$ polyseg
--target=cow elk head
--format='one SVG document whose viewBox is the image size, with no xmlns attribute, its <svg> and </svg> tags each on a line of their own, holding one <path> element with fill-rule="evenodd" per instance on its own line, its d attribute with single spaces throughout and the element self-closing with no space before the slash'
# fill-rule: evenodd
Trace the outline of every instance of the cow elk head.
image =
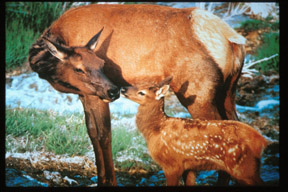
<svg viewBox="0 0 288 192">
<path fill-rule="evenodd" d="M 103 29 L 103 27 L 96 35 L 92 37 L 86 45 L 82 47 L 71 47 L 59 44 L 50 40 L 47 38 L 43 38 L 51 55 L 58 61 L 56 69 L 56 75 L 52 78 L 48 80 L 56 90 L 68 93 L 75 93 L 81 95 L 96 95 L 100 97 L 103 101 L 108 102 L 112 101 L 120 97 L 119 91 L 118 87 L 113 84 L 103 73 L 104 61 L 96 55 L 94 51 L 98 42 L 99 37 Z"/>
</svg>

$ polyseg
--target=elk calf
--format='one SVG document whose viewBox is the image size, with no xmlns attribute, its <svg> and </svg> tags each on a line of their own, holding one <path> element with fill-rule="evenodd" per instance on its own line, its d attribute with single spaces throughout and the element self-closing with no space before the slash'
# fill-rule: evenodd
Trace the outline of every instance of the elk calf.
<svg viewBox="0 0 288 192">
<path fill-rule="evenodd" d="M 136 120 L 137 126 L 145 138 L 150 153 L 153 160 L 161 166 L 165 174 L 167 181 L 167 185 L 179 185 L 180 179 L 184 172 L 188 172 L 190 180 L 185 180 L 185 185 L 191 185 L 195 184 L 195 176 L 193 171 L 200 170 L 222 170 L 228 173 L 240 183 L 250 185 L 259 185 L 263 183 L 259 173 L 261 153 L 267 145 L 267 140 L 257 131 L 248 125 L 237 121 L 229 120 L 195 120 L 189 119 L 168 117 L 164 112 L 164 97 L 168 90 L 172 77 L 169 77 L 158 84 L 151 85 L 143 85 L 135 87 L 125 87 L 121 89 L 121 95 L 139 104 Z"/>
</svg>

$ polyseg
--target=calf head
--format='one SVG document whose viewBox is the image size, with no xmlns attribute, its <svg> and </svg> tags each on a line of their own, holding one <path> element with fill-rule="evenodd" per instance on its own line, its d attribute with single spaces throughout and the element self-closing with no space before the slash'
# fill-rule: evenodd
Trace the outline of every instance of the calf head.
<svg viewBox="0 0 288 192">
<path fill-rule="evenodd" d="M 169 89 L 170 85 L 169 85 L 172 79 L 172 76 L 169 76 L 159 83 L 157 84 L 151 84 L 123 87 L 121 89 L 121 94 L 122 96 L 131 100 L 141 105 L 145 105 L 145 104 L 154 102 L 158 100 L 159 100 L 165 96 Z"/>
<path fill-rule="evenodd" d="M 44 37 L 33 45 L 29 53 L 29 60 L 31 68 L 38 73 L 41 78 L 48 80 L 51 85 L 57 90 L 62 92 L 79 94 L 80 95 L 98 95 L 103 101 L 109 102 L 119 98 L 119 89 L 107 78 L 103 72 L 104 60 L 96 56 L 94 52 L 100 35 L 103 29 L 101 29 L 84 47 L 71 47 L 57 43 L 46 37 Z M 37 52 L 37 47 L 41 47 L 42 49 Z"/>
</svg>

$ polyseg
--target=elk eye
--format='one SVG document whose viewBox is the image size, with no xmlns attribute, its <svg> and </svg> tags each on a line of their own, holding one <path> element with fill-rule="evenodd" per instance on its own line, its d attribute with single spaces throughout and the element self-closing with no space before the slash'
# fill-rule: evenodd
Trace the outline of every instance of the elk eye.
<svg viewBox="0 0 288 192">
<path fill-rule="evenodd" d="M 81 69 L 79 68 L 75 68 L 74 71 L 80 73 L 84 73 L 82 74 L 86 73 Z"/>
<path fill-rule="evenodd" d="M 142 96 L 144 96 L 146 93 L 143 91 L 139 91 L 138 94 Z"/>
</svg>

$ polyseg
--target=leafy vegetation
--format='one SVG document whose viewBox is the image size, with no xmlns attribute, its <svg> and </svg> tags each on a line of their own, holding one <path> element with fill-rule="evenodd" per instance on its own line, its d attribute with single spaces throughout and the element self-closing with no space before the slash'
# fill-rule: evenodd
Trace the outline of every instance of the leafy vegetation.
<svg viewBox="0 0 288 192">
<path fill-rule="evenodd" d="M 264 61 L 254 66 L 257 70 L 260 70 L 265 73 L 270 70 L 274 71 L 278 73 L 279 71 L 279 20 L 274 20 L 273 17 L 268 16 L 267 18 L 261 20 L 257 19 L 250 19 L 243 22 L 241 24 L 240 28 L 243 29 L 246 34 L 250 32 L 255 31 L 262 30 L 262 35 L 260 36 L 262 43 L 257 49 L 253 59 L 257 60 L 255 61 L 270 57 L 273 55 L 278 54 L 278 56 L 273 58 L 266 61 Z"/>
<path fill-rule="evenodd" d="M 239 28 L 245 29 L 244 30 L 246 33 L 257 30 L 266 28 L 270 28 L 272 30 L 278 30 L 279 28 L 279 21 L 273 21 L 273 18 L 271 17 L 267 17 L 266 19 L 262 20 L 254 19 L 250 19 L 243 22 L 242 21 L 241 26 Z"/>
<path fill-rule="evenodd" d="M 10 71 L 22 65 L 26 61 L 28 54 L 29 49 L 31 46 L 43 31 L 68 8 L 71 6 L 71 3 L 55 2 L 6 2 L 5 16 L 6 46 L 6 56 L 5 54 L 6 71 Z"/>
<path fill-rule="evenodd" d="M 258 48 L 256 52 L 255 59 L 258 60 L 268 57 L 273 56 L 271 55 L 277 54 L 279 55 L 279 33 L 277 32 L 271 32 L 269 33 L 265 33 L 263 36 L 263 44 Z M 278 56 L 274 58 L 267 61 L 261 62 L 260 64 L 256 65 L 256 67 L 259 71 L 260 69 L 264 72 L 266 72 L 270 70 L 275 70 L 273 71 L 279 72 L 279 56 Z"/>
</svg>

